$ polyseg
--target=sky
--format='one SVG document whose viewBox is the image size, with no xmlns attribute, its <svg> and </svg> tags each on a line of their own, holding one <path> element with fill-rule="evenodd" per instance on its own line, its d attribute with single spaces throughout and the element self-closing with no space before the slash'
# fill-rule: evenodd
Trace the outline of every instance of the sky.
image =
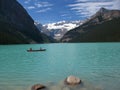
<svg viewBox="0 0 120 90">
<path fill-rule="evenodd" d="M 119 9 L 120 11 L 120 0 L 17 0 L 27 11 L 32 18 L 33 18 L 35 22 L 36 21 L 43 24 L 51 23 L 61 21 L 69 21 L 84 20 L 90 17 L 90 16 L 94 14 L 102 7 L 109 9 Z"/>
</svg>

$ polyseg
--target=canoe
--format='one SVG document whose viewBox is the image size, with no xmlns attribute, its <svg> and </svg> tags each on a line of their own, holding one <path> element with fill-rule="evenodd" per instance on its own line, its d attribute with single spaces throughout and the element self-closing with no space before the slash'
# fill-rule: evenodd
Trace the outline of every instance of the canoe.
<svg viewBox="0 0 120 90">
<path fill-rule="evenodd" d="M 37 52 L 42 51 L 46 51 L 46 49 L 40 49 L 38 50 L 27 50 L 27 52 Z"/>
</svg>

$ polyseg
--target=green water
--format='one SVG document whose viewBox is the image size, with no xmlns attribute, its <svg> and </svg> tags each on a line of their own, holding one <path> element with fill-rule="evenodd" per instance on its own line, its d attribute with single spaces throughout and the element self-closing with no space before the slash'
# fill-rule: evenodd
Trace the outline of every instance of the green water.
<svg viewBox="0 0 120 90">
<path fill-rule="evenodd" d="M 92 85 L 99 89 L 94 89 L 97 90 L 120 90 L 120 43 L 78 43 L 76 44 L 43 44 L 23 45 L 1 45 L 0 48 L 0 90 L 30 90 L 30 87 L 35 84 L 38 83 L 46 84 L 47 83 L 62 83 L 60 82 L 66 78 L 66 77 L 70 75 L 74 75 L 80 78 L 86 83 L 91 83 L 87 85 L 85 89 L 78 89 L 81 90 L 90 90 L 89 86 Z M 46 48 L 46 52 L 27 52 L 26 50 L 30 48 L 30 47 L 34 49 L 39 49 L 40 47 L 45 48 Z"/>
</svg>

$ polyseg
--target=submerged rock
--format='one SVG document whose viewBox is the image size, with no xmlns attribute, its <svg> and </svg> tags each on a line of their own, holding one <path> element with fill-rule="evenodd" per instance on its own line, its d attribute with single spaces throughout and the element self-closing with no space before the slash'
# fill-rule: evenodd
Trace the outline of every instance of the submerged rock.
<svg viewBox="0 0 120 90">
<path fill-rule="evenodd" d="M 55 85 L 57 86 L 53 86 L 49 88 L 51 89 L 48 90 L 62 90 L 62 87 Z"/>
<path fill-rule="evenodd" d="M 64 87 L 63 90 L 70 90 L 70 88 L 66 87 Z"/>
<path fill-rule="evenodd" d="M 69 76 L 65 79 L 65 83 L 69 85 L 77 85 L 81 83 L 81 79 L 77 77 L 73 76 Z"/>
<path fill-rule="evenodd" d="M 31 90 L 40 90 L 45 88 L 47 87 L 41 84 L 36 84 L 32 86 Z"/>
</svg>

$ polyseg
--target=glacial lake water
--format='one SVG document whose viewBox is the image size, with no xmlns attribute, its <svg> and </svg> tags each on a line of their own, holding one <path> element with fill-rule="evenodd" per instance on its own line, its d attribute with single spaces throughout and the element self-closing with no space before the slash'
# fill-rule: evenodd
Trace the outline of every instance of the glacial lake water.
<svg viewBox="0 0 120 90">
<path fill-rule="evenodd" d="M 41 44 L 21 45 L 0 45 L 0 90 L 30 90 L 31 86 L 35 84 L 39 83 L 50 86 L 49 85 L 54 86 L 51 88 L 58 90 L 120 90 L 120 43 L 79 43 L 75 44 L 71 43 L 67 44 L 66 43 L 62 44 Z M 81 88 L 81 86 L 79 89 L 75 87 L 75 88 L 70 89 L 66 88 L 64 89 L 60 89 L 60 85 L 62 87 L 64 79 L 70 75 L 74 75 L 82 79 L 83 82 L 85 86 Z M 37 49 L 41 48 L 39 47 L 46 48 L 46 51 L 42 52 L 27 52 L 26 50 L 30 48 Z M 91 88 L 95 87 L 95 89 Z"/>
</svg>

